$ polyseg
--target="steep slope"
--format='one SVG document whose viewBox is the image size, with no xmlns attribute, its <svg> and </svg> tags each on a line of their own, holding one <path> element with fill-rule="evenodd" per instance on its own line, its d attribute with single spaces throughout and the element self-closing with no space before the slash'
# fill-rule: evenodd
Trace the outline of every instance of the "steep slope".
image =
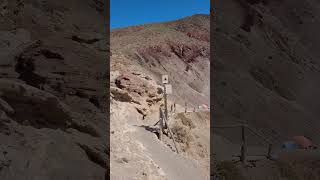
<svg viewBox="0 0 320 180">
<path fill-rule="evenodd" d="M 295 135 L 303 135 L 311 138 L 316 144 L 320 143 L 319 101 L 320 75 L 320 69 L 319 52 L 317 48 L 320 38 L 314 34 L 320 29 L 319 14 L 320 5 L 318 1 L 309 0 L 305 1 L 291 0 L 276 1 L 272 0 L 243 0 L 239 1 L 229 0 L 216 0 L 214 4 L 213 31 L 214 52 L 213 61 L 214 87 L 212 91 L 214 98 L 213 125 L 246 123 L 274 143 L 276 148 L 280 148 L 280 143 Z M 241 129 L 212 129 L 211 139 L 217 143 L 213 145 L 217 157 L 230 157 L 240 154 L 241 136 Z M 284 170 L 277 166 L 277 172 L 264 167 L 274 166 L 274 162 L 258 162 L 257 168 L 244 166 L 244 174 L 253 175 L 249 177 L 243 177 L 243 179 L 261 179 L 257 172 L 267 172 L 275 179 L 304 179 L 313 165 L 297 162 L 297 166 L 306 167 L 305 172 L 297 172 L 297 176 L 292 178 L 287 174 L 279 176 L 279 171 Z M 248 133 L 249 155 L 266 154 L 267 149 L 260 139 Z M 285 162 L 289 174 L 297 170 L 292 164 Z M 317 179 L 319 174 L 309 174 L 310 179 Z M 233 146 L 236 151 L 230 152 L 224 150 Z M 261 150 L 253 151 L 251 147 L 261 147 Z M 319 154 L 314 159 L 314 163 L 318 161 Z"/>
<path fill-rule="evenodd" d="M 111 35 L 111 102 L 111 109 L 112 113 L 111 122 L 111 148 L 110 152 L 111 166 L 111 176 L 115 179 L 127 178 L 136 179 L 209 179 L 209 112 L 185 113 L 183 107 L 186 102 L 190 108 L 210 103 L 209 76 L 210 69 L 209 50 L 209 15 L 196 15 L 172 22 L 145 25 L 112 30 Z M 154 124 L 159 120 L 159 108 L 163 101 L 163 88 L 161 84 L 161 74 L 169 74 L 169 80 L 173 87 L 173 94 L 168 96 L 169 100 L 169 108 L 175 101 L 177 108 L 176 114 L 170 111 L 170 124 L 180 152 L 178 155 L 171 140 L 166 133 L 162 142 L 158 139 Z"/>
<path fill-rule="evenodd" d="M 161 82 L 161 74 L 168 74 L 174 90 L 174 96 L 176 101 L 183 105 L 185 101 L 195 105 L 205 103 L 209 103 L 209 84 L 210 80 L 209 75 L 210 70 L 209 67 L 209 15 L 196 15 L 191 17 L 173 22 L 140 26 L 113 30 L 111 33 L 111 42 L 112 62 L 111 69 L 116 70 L 118 65 L 131 66 L 138 71 L 141 69 L 148 75 L 154 78 L 159 85 Z M 121 56 L 124 56 L 131 61 L 123 61 Z"/>
<path fill-rule="evenodd" d="M 105 30 L 103 20 L 106 10 L 103 1 L 84 1 L 80 0 L 62 1 L 45 0 L 41 1 L 19 0 L 15 1 L 3 0 L 0 5 L 0 90 L 0 179 L 94 179 L 104 179 L 107 168 L 107 158 L 108 147 L 106 147 L 107 135 L 106 137 L 107 122 L 105 117 L 106 111 L 106 97 L 105 93 L 107 73 L 105 64 L 106 50 Z"/>
<path fill-rule="evenodd" d="M 313 1 L 245 1 L 228 1 L 215 1 L 214 32 L 214 38 L 215 48 L 214 53 L 214 90 L 213 88 L 215 105 L 214 118 L 216 124 L 232 122 L 247 122 L 272 139 L 277 139 L 281 141 L 293 135 L 300 134 L 310 137 L 316 142 L 320 141 L 319 131 L 320 127 L 319 120 L 318 102 L 320 84 L 319 79 L 320 68 L 319 53 L 316 49 L 319 40 L 313 34 L 320 28 L 318 17 L 319 2 Z"/>
</svg>

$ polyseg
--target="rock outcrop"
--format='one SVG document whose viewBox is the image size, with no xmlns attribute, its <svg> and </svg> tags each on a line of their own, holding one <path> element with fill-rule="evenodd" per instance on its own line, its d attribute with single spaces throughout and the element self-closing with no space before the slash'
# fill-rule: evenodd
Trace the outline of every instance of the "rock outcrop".
<svg viewBox="0 0 320 180">
<path fill-rule="evenodd" d="M 106 92 L 108 73 L 105 61 L 107 54 L 106 38 L 104 13 L 106 9 L 103 1 L 83 1 L 79 0 L 65 1 L 29 1 L 25 0 L 13 1 L 3 0 L 0 5 L 0 97 L 0 179 L 6 180 L 19 179 L 81 179 L 85 180 L 104 179 L 107 170 L 109 147 L 107 147 L 107 99 Z"/>
</svg>

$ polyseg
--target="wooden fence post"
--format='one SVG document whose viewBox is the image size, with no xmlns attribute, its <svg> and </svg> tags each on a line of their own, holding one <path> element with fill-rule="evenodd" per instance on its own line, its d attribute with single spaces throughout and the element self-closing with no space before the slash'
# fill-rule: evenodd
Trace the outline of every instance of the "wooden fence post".
<svg viewBox="0 0 320 180">
<path fill-rule="evenodd" d="M 159 109 L 159 115 L 160 127 L 159 134 L 159 138 L 162 142 L 163 127 L 163 116 L 161 106 Z"/>
<path fill-rule="evenodd" d="M 172 139 L 177 152 L 178 154 L 179 152 L 179 151 L 177 147 L 176 142 L 175 142 L 173 134 L 168 124 L 168 120 L 164 117 L 163 119 L 167 129 L 168 129 L 169 132 Z"/>
<path fill-rule="evenodd" d="M 165 115 L 164 115 L 166 119 L 167 121 L 168 119 L 168 113 L 167 100 L 167 96 L 166 87 L 167 86 L 163 85 L 164 89 L 164 109 L 165 113 L 164 111 Z"/>
<path fill-rule="evenodd" d="M 187 102 L 185 102 L 185 114 L 187 111 Z"/>
<path fill-rule="evenodd" d="M 245 162 L 246 160 L 246 155 L 247 151 L 246 153 L 247 149 L 246 145 L 245 130 L 245 126 L 240 127 L 242 128 L 242 140 L 241 153 L 240 160 L 241 162 Z"/>
</svg>

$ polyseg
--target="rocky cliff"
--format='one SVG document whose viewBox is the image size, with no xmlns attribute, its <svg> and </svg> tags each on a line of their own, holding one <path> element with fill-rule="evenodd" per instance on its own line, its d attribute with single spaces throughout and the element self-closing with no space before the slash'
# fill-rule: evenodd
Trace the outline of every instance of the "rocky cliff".
<svg viewBox="0 0 320 180">
<path fill-rule="evenodd" d="M 104 1 L 95 0 L 49 1 L 51 0 L 40 1 L 18 0 L 14 1 L 2 0 L 0 6 L 0 115 L 0 179 L 81 179 L 85 180 L 92 179 L 104 179 L 107 168 L 108 148 L 106 144 L 107 140 L 106 99 L 106 92 L 108 73 L 106 63 L 107 50 L 106 43 L 104 16 L 106 12 Z"/>
</svg>

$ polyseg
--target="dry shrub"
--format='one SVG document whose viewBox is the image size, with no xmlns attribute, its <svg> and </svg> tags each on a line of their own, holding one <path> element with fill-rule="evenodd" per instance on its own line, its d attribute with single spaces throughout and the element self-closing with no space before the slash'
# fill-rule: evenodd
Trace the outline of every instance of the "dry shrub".
<svg viewBox="0 0 320 180">
<path fill-rule="evenodd" d="M 191 129 L 195 128 L 195 126 L 191 119 L 188 118 L 184 115 L 186 114 L 180 113 L 177 115 L 177 118 L 181 119 L 183 125 L 184 125 L 190 128 Z"/>
<path fill-rule="evenodd" d="M 190 132 L 191 131 L 184 126 L 180 126 L 182 125 L 175 124 L 172 129 L 172 132 L 174 136 L 175 141 L 177 141 L 179 143 L 183 144 L 183 151 L 184 151 L 190 147 L 191 142 L 193 139 L 193 138 L 190 133 Z"/>
</svg>

